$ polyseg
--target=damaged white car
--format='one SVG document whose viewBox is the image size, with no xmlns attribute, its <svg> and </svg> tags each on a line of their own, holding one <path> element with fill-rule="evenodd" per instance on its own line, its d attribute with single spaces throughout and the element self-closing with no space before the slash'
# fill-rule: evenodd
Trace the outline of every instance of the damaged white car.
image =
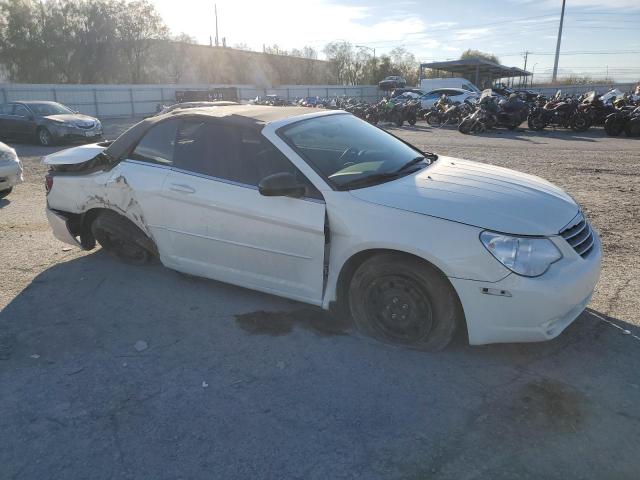
<svg viewBox="0 0 640 480">
<path fill-rule="evenodd" d="M 15 150 L 4 143 L 0 142 L 0 199 L 5 197 L 11 193 L 14 186 L 22 182 L 23 180 L 23 169 L 22 164 L 17 155 Z"/>
<path fill-rule="evenodd" d="M 498 167 L 426 153 L 343 111 L 310 112 L 300 108 L 239 105 L 188 110 L 154 117 L 137 124 L 112 143 L 81 146 L 47 156 L 47 215 L 58 239 L 90 250 L 98 240 L 102 247 L 125 261 L 142 264 L 156 257 L 169 268 L 329 308 L 334 305 L 346 307 L 360 330 L 381 340 L 433 351 L 447 346 L 457 329 L 466 326 L 470 344 L 548 340 L 557 336 L 586 308 L 598 279 L 601 260 L 601 242 L 572 198 L 560 189 L 539 178 Z"/>
</svg>

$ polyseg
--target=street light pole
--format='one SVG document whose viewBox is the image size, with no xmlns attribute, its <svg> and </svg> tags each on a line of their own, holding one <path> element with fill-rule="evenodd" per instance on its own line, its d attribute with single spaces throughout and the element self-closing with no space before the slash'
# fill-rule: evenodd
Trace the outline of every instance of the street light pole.
<svg viewBox="0 0 640 480">
<path fill-rule="evenodd" d="M 554 66 L 552 78 L 552 82 L 555 83 L 557 79 L 557 74 L 559 59 L 560 50 L 562 33 L 565 7 L 566 0 L 563 0 L 561 14 L 558 34 L 556 50 L 555 57 Z"/>
</svg>

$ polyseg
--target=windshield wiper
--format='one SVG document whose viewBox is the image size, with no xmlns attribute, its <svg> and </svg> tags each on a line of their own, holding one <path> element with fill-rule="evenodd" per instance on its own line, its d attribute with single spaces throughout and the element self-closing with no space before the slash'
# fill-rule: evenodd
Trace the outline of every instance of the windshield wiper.
<svg viewBox="0 0 640 480">
<path fill-rule="evenodd" d="M 374 174 L 348 181 L 338 187 L 341 190 L 348 190 L 352 188 L 369 186 L 389 180 L 401 177 L 404 174 L 396 170 L 395 172 L 391 172 L 379 173 Z"/>
<path fill-rule="evenodd" d="M 397 170 L 396 169 L 396 173 L 398 173 L 406 170 L 410 167 L 415 165 L 425 160 L 425 156 L 417 156 L 411 160 L 406 163 Z"/>
</svg>

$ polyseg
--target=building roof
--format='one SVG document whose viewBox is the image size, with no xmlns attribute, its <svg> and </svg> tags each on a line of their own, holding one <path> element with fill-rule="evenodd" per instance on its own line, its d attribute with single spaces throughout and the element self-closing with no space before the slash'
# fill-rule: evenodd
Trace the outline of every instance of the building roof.
<svg viewBox="0 0 640 480">
<path fill-rule="evenodd" d="M 420 65 L 421 71 L 426 68 L 437 70 L 441 70 L 462 76 L 470 79 L 479 78 L 491 78 L 493 79 L 530 76 L 532 73 L 516 67 L 509 67 L 487 60 L 479 58 L 473 58 L 467 59 L 439 62 L 423 63 Z"/>
</svg>

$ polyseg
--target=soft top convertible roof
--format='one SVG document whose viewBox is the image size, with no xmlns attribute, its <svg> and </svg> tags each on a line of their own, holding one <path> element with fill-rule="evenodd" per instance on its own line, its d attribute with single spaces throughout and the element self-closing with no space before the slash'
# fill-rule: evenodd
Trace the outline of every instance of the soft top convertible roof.
<svg viewBox="0 0 640 480">
<path fill-rule="evenodd" d="M 103 152 L 113 159 L 119 159 L 124 155 L 128 154 L 132 144 L 136 143 L 146 132 L 150 128 L 157 123 L 170 118 L 208 117 L 222 121 L 226 124 L 252 128 L 260 130 L 267 124 L 276 121 L 311 113 L 308 108 L 298 107 L 243 105 L 237 105 L 202 107 L 181 110 L 177 109 L 170 112 L 145 119 L 132 127 L 121 135 Z"/>
</svg>

